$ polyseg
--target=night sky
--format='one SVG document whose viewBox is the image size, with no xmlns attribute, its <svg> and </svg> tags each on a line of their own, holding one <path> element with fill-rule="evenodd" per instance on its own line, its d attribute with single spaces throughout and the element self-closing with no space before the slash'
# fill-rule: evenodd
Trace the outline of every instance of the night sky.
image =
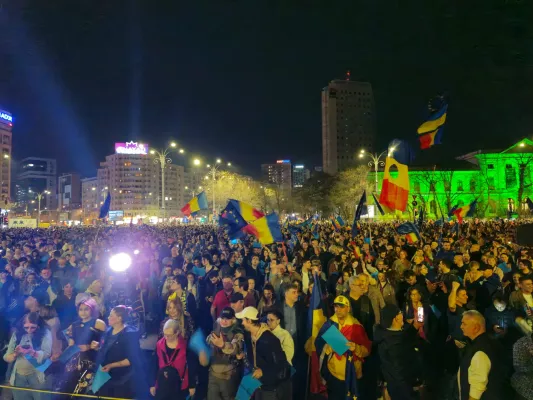
<svg viewBox="0 0 533 400">
<path fill-rule="evenodd" d="M 160 146 L 172 137 L 193 154 L 230 160 L 244 173 L 258 176 L 260 164 L 283 158 L 312 165 L 321 165 L 321 90 L 332 79 L 344 77 L 345 70 L 351 70 L 352 79 L 370 81 L 374 89 L 380 150 L 393 138 L 412 138 L 425 115 L 428 98 L 443 91 L 450 104 L 443 145 L 433 151 L 436 157 L 450 157 L 482 148 L 505 148 L 515 140 L 533 134 L 533 9 L 527 0 L 476 1 L 412 0 L 406 3 L 392 0 L 305 1 L 275 0 L 262 1 L 92 0 L 3 0 L 0 15 L 0 105 L 15 114 L 14 157 L 37 156 L 58 158 L 60 172 L 75 171 L 94 177 L 98 163 L 113 152 L 114 141 L 141 140 Z"/>
</svg>

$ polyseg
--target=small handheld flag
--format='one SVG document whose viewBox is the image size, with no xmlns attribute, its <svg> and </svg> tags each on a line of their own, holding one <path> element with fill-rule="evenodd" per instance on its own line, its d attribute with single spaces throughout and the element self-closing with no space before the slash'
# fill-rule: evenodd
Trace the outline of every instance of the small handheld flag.
<svg viewBox="0 0 533 400">
<path fill-rule="evenodd" d="M 367 214 L 368 214 L 368 208 L 366 202 L 366 190 L 364 190 L 359 202 L 355 213 L 354 220 L 352 226 L 352 237 L 355 237 L 358 233 L 359 231 L 358 226 L 358 222 L 361 218 L 362 215 Z"/>
<path fill-rule="evenodd" d="M 419 240 L 420 240 L 420 235 L 418 229 L 414 223 L 410 222 L 407 222 L 400 225 L 396 228 L 397 233 L 404 235 L 406 235 L 407 240 L 411 243 L 413 243 Z"/>
</svg>

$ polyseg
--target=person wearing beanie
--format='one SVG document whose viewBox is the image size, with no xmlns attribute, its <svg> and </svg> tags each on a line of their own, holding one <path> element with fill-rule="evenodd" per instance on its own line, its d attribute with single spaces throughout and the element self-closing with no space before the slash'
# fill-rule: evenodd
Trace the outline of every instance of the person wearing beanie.
<svg viewBox="0 0 533 400">
<path fill-rule="evenodd" d="M 414 388 L 420 384 L 418 377 L 421 373 L 421 365 L 415 361 L 419 358 L 415 349 L 417 332 L 423 324 L 415 318 L 411 324 L 404 324 L 404 317 L 399 307 L 393 304 L 387 304 L 381 311 L 381 320 L 380 325 L 376 326 L 374 337 L 374 342 L 378 348 L 378 353 L 380 357 L 382 373 L 386 383 L 388 392 L 392 399 L 409 400 L 413 400 L 418 398 Z"/>
<path fill-rule="evenodd" d="M 337 296 L 334 300 L 334 307 L 335 313 L 321 328 L 315 341 L 315 346 L 320 360 L 324 363 L 320 367 L 321 374 L 326 383 L 327 391 L 329 399 L 343 399 L 347 398 L 358 397 L 361 391 L 358 387 L 362 376 L 362 365 L 363 359 L 369 355 L 372 345 L 363 327 L 356 318 L 351 315 L 350 308 L 350 301 L 344 296 Z M 338 329 L 346 339 L 349 350 L 342 354 L 335 353 L 331 346 L 327 344 L 323 336 L 332 326 Z"/>
</svg>

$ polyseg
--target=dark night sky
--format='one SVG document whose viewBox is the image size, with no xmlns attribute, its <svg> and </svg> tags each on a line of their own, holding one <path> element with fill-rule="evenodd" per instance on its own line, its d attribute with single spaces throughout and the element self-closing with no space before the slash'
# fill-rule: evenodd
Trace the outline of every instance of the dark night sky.
<svg viewBox="0 0 533 400">
<path fill-rule="evenodd" d="M 439 157 L 490 147 L 502 148 L 533 132 L 533 36 L 532 32 L 533 8 L 526 0 L 443 1 L 412 0 L 406 3 L 393 0 L 300 1 L 280 0 L 259 1 L 67 0 L 4 0 L 0 16 L 0 104 L 15 115 L 14 159 L 30 155 L 58 158 L 60 171 L 76 170 L 87 176 L 95 175 L 97 163 L 113 152 L 113 142 L 137 139 L 161 146 L 171 136 L 198 155 L 228 158 L 249 174 L 257 175 L 260 163 L 285 158 L 311 165 L 321 165 L 321 130 L 320 91 L 331 79 L 342 78 L 348 68 L 354 79 L 369 80 L 373 85 L 378 117 L 378 143 L 381 149 L 393 138 L 413 138 L 430 96 L 445 91 L 450 101 L 449 118 L 442 147 L 432 151 Z"/>
</svg>

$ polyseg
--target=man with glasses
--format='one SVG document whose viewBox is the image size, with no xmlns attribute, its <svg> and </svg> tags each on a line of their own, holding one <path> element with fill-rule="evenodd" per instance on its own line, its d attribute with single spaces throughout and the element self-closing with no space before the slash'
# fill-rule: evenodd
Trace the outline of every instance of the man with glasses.
<svg viewBox="0 0 533 400">
<path fill-rule="evenodd" d="M 362 390 L 358 387 L 362 383 L 359 381 L 362 377 L 362 360 L 369 355 L 371 348 L 371 344 L 362 325 L 350 314 L 350 301 L 344 296 L 337 296 L 334 301 L 334 307 L 335 313 L 322 327 L 315 342 L 317 352 L 319 359 L 326 363 L 326 368 L 320 367 L 321 373 L 326 382 L 327 390 L 329 399 L 341 399 L 358 397 Z M 327 344 L 323 336 L 328 329 L 333 326 L 338 329 L 342 335 L 346 338 L 348 350 L 342 354 L 335 353 L 331 346 Z"/>
<path fill-rule="evenodd" d="M 294 341 L 292 337 L 288 331 L 284 329 L 280 326 L 282 315 L 279 310 L 273 309 L 268 311 L 267 316 L 267 323 L 268 327 L 271 331 L 280 341 L 283 350 L 286 356 L 288 362 L 292 365 L 292 360 L 294 356 L 295 349 L 294 348 Z"/>
</svg>

